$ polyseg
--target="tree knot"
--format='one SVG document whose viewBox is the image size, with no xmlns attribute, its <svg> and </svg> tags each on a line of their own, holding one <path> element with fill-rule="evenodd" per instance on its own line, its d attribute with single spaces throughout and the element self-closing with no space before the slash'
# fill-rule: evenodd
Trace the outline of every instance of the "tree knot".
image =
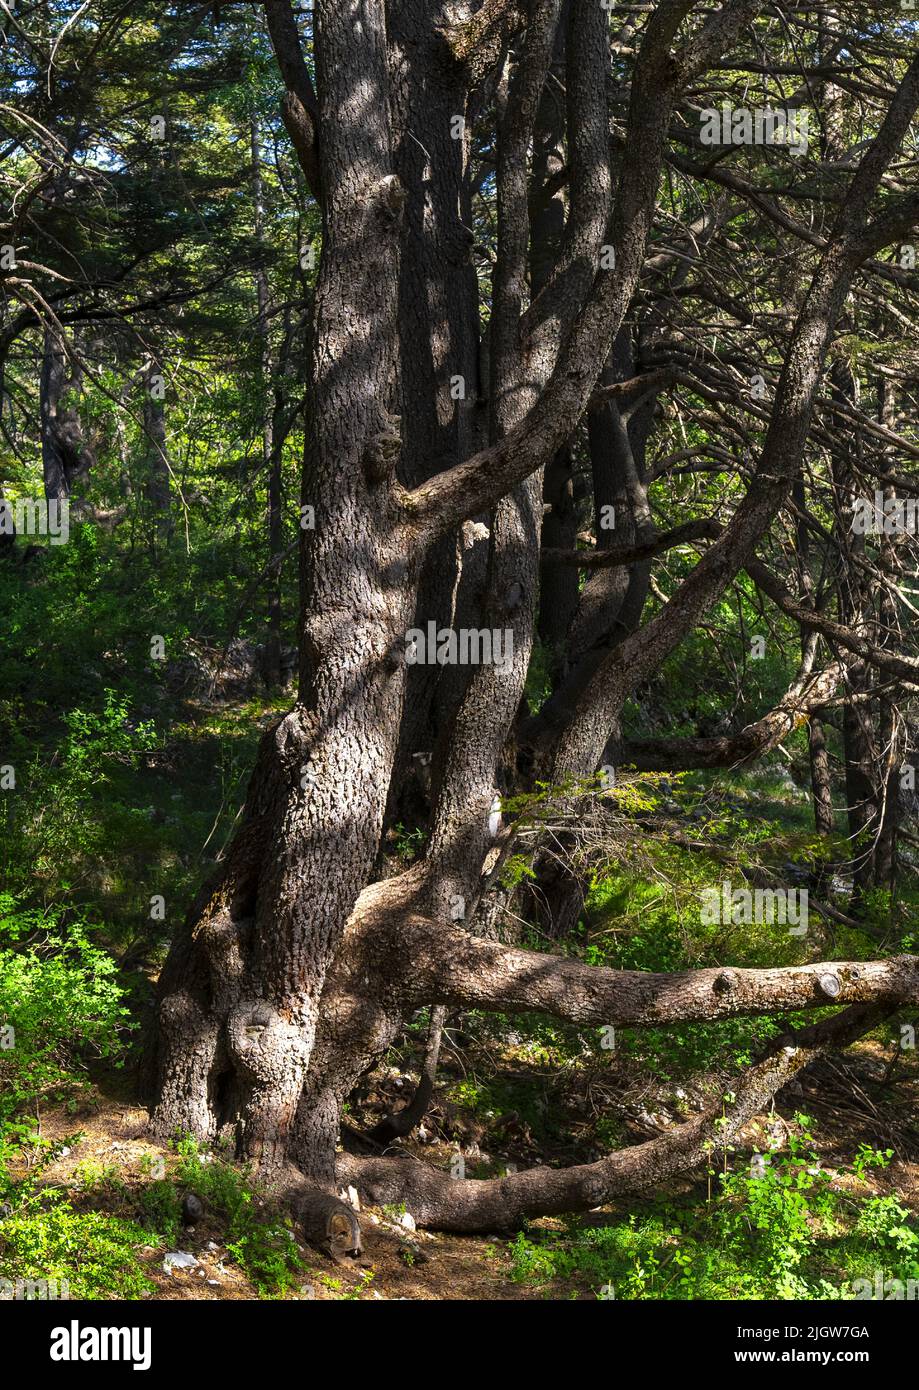
<svg viewBox="0 0 919 1390">
<path fill-rule="evenodd" d="M 407 191 L 396 174 L 389 174 L 380 179 L 372 191 L 371 200 L 373 204 L 387 220 L 394 224 L 398 223 L 401 219 L 403 210 L 407 200 Z"/>
<path fill-rule="evenodd" d="M 363 465 L 365 476 L 370 484 L 375 485 L 391 479 L 402 447 L 401 424 L 401 417 L 383 412 L 381 419 L 381 428 L 367 439 L 363 456 Z"/>
<path fill-rule="evenodd" d="M 713 987 L 715 994 L 724 995 L 733 992 L 737 987 L 739 982 L 736 973 L 729 968 L 720 972 L 714 982 Z"/>
</svg>

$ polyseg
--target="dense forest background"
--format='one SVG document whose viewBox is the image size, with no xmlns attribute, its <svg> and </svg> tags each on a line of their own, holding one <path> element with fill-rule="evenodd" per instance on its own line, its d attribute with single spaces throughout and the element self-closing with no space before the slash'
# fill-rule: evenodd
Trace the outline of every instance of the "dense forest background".
<svg viewBox="0 0 919 1390">
<path fill-rule="evenodd" d="M 919 29 L 910 4 L 416 3 L 151 5 L 20 0 L 0 9 L 0 1279 L 56 1282 L 87 1298 L 844 1298 L 888 1280 L 919 1280 L 917 648 Z M 244 984 L 218 1019 L 200 1098 L 173 1069 L 201 1045 L 169 1003 L 186 979 L 203 1018 L 238 965 L 213 950 L 224 912 L 239 936 Z M 421 664 L 390 638 L 428 626 L 512 634 L 507 665 Z M 235 1029 L 271 1036 L 279 1017 L 310 1041 L 293 1083 L 240 1062 Z M 723 139 L 722 110 L 799 112 L 805 134 L 772 143 Z M 284 776 L 320 810 L 276 815 L 279 728 L 293 743 Z M 294 1006 L 266 941 L 289 940 L 312 985 Z M 385 125 L 384 178 L 363 206 L 341 191 L 375 160 Z M 382 1014 L 368 1023 L 350 978 L 376 965 Z M 325 695 L 351 712 L 325 764 L 306 758 L 336 723 Z M 331 1206 L 290 1184 L 291 1159 Z"/>
</svg>

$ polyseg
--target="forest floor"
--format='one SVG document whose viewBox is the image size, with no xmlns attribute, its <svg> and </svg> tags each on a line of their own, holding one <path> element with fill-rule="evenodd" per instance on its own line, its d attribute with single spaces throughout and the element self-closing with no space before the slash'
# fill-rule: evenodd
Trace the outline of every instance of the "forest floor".
<svg viewBox="0 0 919 1390">
<path fill-rule="evenodd" d="M 749 1125 L 737 1146 L 742 1155 L 764 1150 L 778 1120 L 790 1132 L 802 1107 L 818 1121 L 812 1147 L 836 1192 L 860 1197 L 893 1197 L 919 1218 L 919 1150 L 912 1124 L 919 1112 L 919 1067 L 904 1062 L 891 1079 L 888 1054 L 870 1039 L 803 1078 L 803 1086 Z M 363 1255 L 354 1266 L 339 1266 L 313 1250 L 299 1246 L 304 1265 L 300 1284 L 283 1293 L 286 1298 L 330 1300 L 468 1300 L 597 1299 L 596 1270 L 522 1269 L 509 1235 L 469 1236 L 406 1230 L 401 1211 L 370 1207 L 362 1210 Z M 89 1104 L 79 1110 L 44 1108 L 37 1117 L 37 1133 L 59 1153 L 42 1171 L 40 1182 L 64 1191 L 75 1210 L 90 1209 L 115 1217 L 131 1217 L 158 1160 L 168 1177 L 176 1165 L 175 1155 L 147 1138 L 147 1112 L 137 1104 L 127 1072 L 100 1076 Z M 399 1144 L 402 1150 L 446 1169 L 460 1142 L 466 1155 L 476 1156 L 485 1167 L 563 1161 L 594 1156 L 563 1145 L 536 1145 L 526 1123 L 513 1115 L 499 1124 L 449 1100 L 454 1063 L 449 1059 L 421 1134 Z M 261 1295 L 229 1251 L 225 1221 L 209 1210 L 173 1242 L 151 1233 L 151 1243 L 138 1251 L 138 1262 L 156 1290 L 147 1296 L 156 1300 L 251 1300 Z M 706 1202 L 706 1179 L 697 1172 L 642 1200 L 610 1205 L 582 1218 L 586 1229 L 637 1218 L 661 1202 Z M 375 1073 L 365 1099 L 369 1111 L 396 1109 L 415 1077 L 386 1066 Z M 645 1090 L 639 1118 L 628 1125 L 628 1142 L 638 1142 L 676 1120 L 667 1113 L 668 1088 L 662 1085 L 654 1094 Z M 894 1150 L 889 1166 L 854 1177 L 845 1165 L 859 1144 Z M 547 1218 L 529 1227 L 527 1237 L 562 1238 L 568 1223 Z M 194 1258 L 188 1268 L 165 1269 L 166 1255 L 180 1251 Z M 577 1086 L 557 1095 L 562 1110 L 578 1109 Z"/>
<path fill-rule="evenodd" d="M 75 768 L 41 791 L 42 816 L 59 815 L 60 860 L 85 895 L 106 905 L 100 936 L 119 962 L 126 1018 L 111 1016 L 125 1068 L 85 1064 L 100 1047 L 95 1033 L 72 1068 L 46 1070 L 62 1025 L 57 989 L 22 1012 L 21 1055 L 36 1065 L 19 1073 L 8 1147 L 0 1124 L 0 1167 L 9 1170 L 0 1213 L 0 1275 L 60 1276 L 78 1282 L 81 1297 L 154 1299 L 501 1300 L 635 1298 L 821 1298 L 877 1271 L 919 1281 L 919 1060 L 899 1034 L 917 1030 L 909 1010 L 846 1051 L 810 1068 L 705 1169 L 648 1193 L 575 1218 L 534 1220 L 523 1232 L 464 1236 L 413 1231 L 410 1213 L 398 1208 L 362 1210 L 363 1253 L 356 1266 L 342 1266 L 299 1244 L 271 1203 L 220 1152 L 200 1154 L 184 1140 L 165 1147 L 150 1142 L 131 1067 L 164 945 L 151 931 L 148 894 L 154 886 L 170 905 L 185 902 L 230 834 L 257 733 L 272 713 L 239 699 L 187 709 L 170 744 L 137 758 L 110 755 L 111 723 L 125 725 L 117 708 L 84 731 Z M 699 890 L 752 872 L 788 884 L 812 883 L 821 855 L 843 856 L 845 841 L 828 846 L 815 836 L 807 794 L 781 764 L 708 778 L 648 775 L 624 781 L 625 800 L 594 865 L 582 923 L 570 940 L 546 943 L 533 928 L 523 939 L 613 969 L 673 971 L 727 963 L 757 968 L 817 959 L 867 959 L 914 947 L 919 863 L 909 860 L 902 901 L 860 930 L 845 921 L 845 875 L 832 876 L 828 890 L 844 913 L 831 921 L 816 913 L 807 940 L 771 925 L 705 924 L 699 914 Z M 586 1163 L 665 1131 L 720 1100 L 762 1045 L 804 1016 L 617 1030 L 612 1052 L 595 1029 L 580 1029 L 542 1017 L 463 1014 L 448 1019 L 434 1098 L 422 1126 L 397 1148 L 447 1172 L 461 1154 L 466 1178 L 492 1177 L 510 1169 Z M 428 1021 L 423 1010 L 351 1098 L 344 1122 L 350 1130 L 366 1131 L 407 1102 L 418 1080 Z M 423 838 L 419 826 L 398 824 L 385 846 L 393 871 L 412 861 Z M 22 845 L 23 864 L 41 875 L 47 902 L 62 896 L 60 864 Z M 204 1214 L 193 1227 L 182 1226 L 179 1208 L 188 1190 L 203 1197 Z M 71 976 L 76 1005 L 93 979 L 97 956 Z M 766 1155 L 768 1181 L 751 1183 L 755 1155 Z M 184 1267 L 166 1268 L 168 1255 L 184 1255 Z"/>
<path fill-rule="evenodd" d="M 362 1211 L 363 1257 L 355 1267 L 341 1266 L 302 1246 L 301 1251 L 312 1268 L 304 1273 L 302 1288 L 288 1296 L 314 1299 L 526 1299 L 529 1293 L 511 1280 L 505 1241 L 418 1231 L 411 1238 L 423 1252 L 417 1264 L 405 1264 L 406 1230 L 379 1208 Z M 147 1137 L 147 1111 L 127 1098 L 99 1091 L 91 1109 L 75 1115 L 62 1109 L 42 1111 L 39 1130 L 46 1141 L 63 1144 L 68 1151 L 43 1170 L 42 1181 L 66 1190 L 76 1209 L 82 1204 L 119 1216 L 133 1209 L 132 1192 L 150 1181 L 149 1164 L 161 1157 L 169 1171 L 175 1157 Z M 157 1287 L 151 1299 L 220 1301 L 258 1298 L 258 1291 L 228 1254 L 222 1221 L 208 1214 L 195 1227 L 186 1228 L 176 1245 L 152 1244 L 138 1253 L 146 1275 Z M 165 1254 L 179 1249 L 195 1256 L 196 1266 L 165 1271 Z M 117 1189 L 104 1179 L 117 1169 Z"/>
</svg>

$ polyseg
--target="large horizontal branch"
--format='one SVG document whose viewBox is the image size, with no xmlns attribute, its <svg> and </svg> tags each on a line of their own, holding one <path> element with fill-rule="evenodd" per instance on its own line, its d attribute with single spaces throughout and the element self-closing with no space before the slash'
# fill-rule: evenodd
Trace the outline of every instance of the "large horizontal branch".
<svg viewBox="0 0 919 1390">
<path fill-rule="evenodd" d="M 865 633 L 832 620 L 794 598 L 781 581 L 763 564 L 756 560 L 745 561 L 746 571 L 761 590 L 785 613 L 807 628 L 814 630 L 861 658 L 877 669 L 893 677 L 913 689 L 919 689 L 919 660 L 899 655 L 894 651 L 876 646 L 870 641 Z"/>
<path fill-rule="evenodd" d="M 671 973 L 614 970 L 488 941 L 415 915 L 401 920 L 397 930 L 398 950 L 413 964 L 404 985 L 408 1002 L 415 1006 L 436 1003 L 508 1013 L 542 1012 L 578 1025 L 645 1027 L 691 1020 L 762 1015 L 778 1011 L 815 1008 L 825 1004 L 876 1001 L 907 1003 L 919 999 L 919 957 L 903 955 L 886 961 L 821 963 L 771 969 L 711 968 Z"/>
<path fill-rule="evenodd" d="M 841 664 L 834 663 L 822 672 L 799 677 L 774 709 L 735 735 L 704 738 L 656 738 L 624 740 L 620 746 L 620 761 L 644 771 L 658 770 L 665 771 L 742 766 L 761 757 L 775 747 L 814 711 L 824 705 L 831 697 L 842 675 Z"/>
<path fill-rule="evenodd" d="M 336 1170 L 339 1181 L 354 1184 L 366 1200 L 377 1203 L 403 1201 L 419 1224 L 455 1231 L 512 1230 L 535 1216 L 587 1210 L 622 1196 L 660 1187 L 663 1182 L 692 1168 L 729 1145 L 738 1134 L 796 1074 L 828 1050 L 845 1045 L 881 1022 L 892 1010 L 886 1005 L 857 1005 L 793 1036 L 782 1038 L 765 1057 L 731 1084 L 732 1092 L 694 1118 L 656 1138 L 616 1152 L 596 1162 L 559 1169 L 541 1167 L 489 1180 L 457 1179 L 413 1159 L 364 1158 L 348 1154 L 338 1155 Z"/>
</svg>

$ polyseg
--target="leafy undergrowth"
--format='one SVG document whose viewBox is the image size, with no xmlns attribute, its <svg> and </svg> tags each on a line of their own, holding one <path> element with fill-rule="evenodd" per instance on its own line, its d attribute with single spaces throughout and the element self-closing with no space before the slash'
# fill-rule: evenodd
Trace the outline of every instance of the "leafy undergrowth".
<svg viewBox="0 0 919 1390">
<path fill-rule="evenodd" d="M 262 1299 L 354 1301 L 389 1299 L 526 1299 L 530 1294 L 510 1279 L 510 1248 L 493 1258 L 487 1240 L 405 1231 L 401 1210 L 370 1209 L 362 1213 L 364 1254 L 357 1266 L 338 1266 L 297 1240 L 286 1219 L 265 1194 L 221 1154 L 202 1151 L 191 1141 L 179 1141 L 165 1150 L 146 1137 L 146 1113 L 127 1098 L 118 1099 L 110 1077 L 91 1108 L 79 1113 L 80 1130 L 73 1132 L 73 1116 L 61 1107 L 42 1112 L 42 1134 L 21 1148 L 0 1216 L 0 1279 L 35 1285 L 16 1296 L 41 1297 L 44 1285 L 68 1297 L 108 1300 L 135 1299 L 220 1301 Z M 202 1201 L 203 1211 L 192 1227 L 182 1222 L 182 1202 L 190 1191 Z M 164 1268 L 169 1254 L 184 1256 L 185 1267 Z M 21 1169 L 27 1153 L 31 1167 Z"/>
<path fill-rule="evenodd" d="M 158 1291 L 154 1276 L 168 1252 L 187 1251 L 187 1238 L 194 1234 L 209 1256 L 219 1250 L 222 1273 L 228 1260 L 246 1280 L 252 1297 L 280 1297 L 299 1287 L 308 1266 L 287 1221 L 252 1186 L 238 1167 L 180 1140 L 169 1154 L 151 1147 L 133 1162 L 127 1161 L 124 1142 L 105 1146 L 105 1157 L 82 1157 L 69 1167 L 60 1161 L 87 1151 L 86 1135 L 78 1131 L 56 1141 L 35 1136 L 28 1152 L 33 1164 L 25 1174 L 7 1173 L 5 1216 L 0 1223 L 0 1278 L 11 1280 L 47 1280 L 67 1287 L 71 1297 L 94 1299 L 144 1298 Z M 183 1199 L 192 1192 L 204 1206 L 201 1231 L 182 1223 Z M 210 1231 L 221 1236 L 221 1245 L 205 1237 Z M 193 1263 L 199 1278 L 205 1270 L 205 1262 Z"/>
<path fill-rule="evenodd" d="M 837 1156 L 854 1142 L 845 1122 L 818 1124 L 799 1112 L 774 1111 L 754 1124 L 734 1151 L 713 1157 L 711 1173 L 669 1185 L 651 1201 L 622 1202 L 578 1218 L 540 1220 L 512 1237 L 465 1237 L 405 1230 L 403 1206 L 363 1210 L 364 1253 L 357 1267 L 340 1268 L 301 1244 L 267 1197 L 219 1153 L 207 1153 L 188 1140 L 163 1149 L 147 1139 L 144 1112 L 128 1101 L 99 1094 L 96 1109 L 78 1116 L 83 1129 L 72 1133 L 73 1117 L 62 1109 L 44 1113 L 41 1153 L 6 1196 L 12 1207 L 0 1224 L 0 1279 L 45 1280 L 68 1284 L 70 1297 L 117 1299 L 515 1300 L 570 1299 L 838 1299 L 897 1296 L 897 1287 L 919 1289 L 919 1165 L 899 1159 L 892 1150 L 857 1140 L 851 1160 Z M 183 1225 L 181 1208 L 188 1191 L 200 1196 L 205 1210 L 193 1226 Z M 430 1136 L 422 1154 L 428 1162 L 447 1162 L 451 1150 Z M 189 1267 L 166 1272 L 163 1261 L 170 1251 L 189 1255 Z"/>
<path fill-rule="evenodd" d="M 896 1286 L 919 1288 L 919 1223 L 895 1194 L 872 1194 L 867 1181 L 870 1169 L 887 1167 L 893 1153 L 863 1146 L 849 1169 L 825 1170 L 809 1138 L 810 1120 L 799 1114 L 795 1121 L 804 1137 L 792 1134 L 786 1154 L 760 1155 L 747 1167 L 719 1173 L 706 1199 L 658 1200 L 637 1213 L 565 1223 L 562 1229 L 522 1232 L 512 1242 L 512 1280 L 552 1296 L 577 1296 L 587 1290 L 598 1298 L 673 1300 L 732 1300 L 743 1299 L 844 1300 L 876 1296 L 879 1282 L 896 1293 Z"/>
</svg>

